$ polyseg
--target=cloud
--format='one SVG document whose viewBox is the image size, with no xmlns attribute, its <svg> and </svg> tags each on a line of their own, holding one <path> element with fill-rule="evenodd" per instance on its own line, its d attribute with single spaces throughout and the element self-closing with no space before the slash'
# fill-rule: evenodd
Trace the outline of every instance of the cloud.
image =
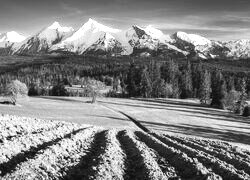
<svg viewBox="0 0 250 180">
<path fill-rule="evenodd" d="M 59 4 L 61 9 L 62 9 L 64 14 L 63 17 L 70 17 L 79 15 L 83 15 L 84 13 L 84 11 L 79 9 L 75 7 L 73 7 L 70 5 L 64 2 L 60 2 Z"/>
</svg>

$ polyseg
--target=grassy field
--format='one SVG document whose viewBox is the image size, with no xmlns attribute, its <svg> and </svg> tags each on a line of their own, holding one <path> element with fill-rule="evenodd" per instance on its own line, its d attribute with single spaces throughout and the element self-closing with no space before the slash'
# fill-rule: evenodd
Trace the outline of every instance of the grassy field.
<svg viewBox="0 0 250 180">
<path fill-rule="evenodd" d="M 199 101 L 195 100 L 160 99 L 137 100 L 119 99 L 99 99 L 99 102 L 103 105 L 121 111 L 134 118 L 144 126 L 151 130 L 159 132 L 176 134 L 187 135 L 198 137 L 202 137 L 214 139 L 223 140 L 230 142 L 248 145 L 250 145 L 250 119 L 242 117 L 226 111 L 207 107 L 200 106 Z"/>
<path fill-rule="evenodd" d="M 118 128 L 120 127 L 133 128 L 137 127 L 129 120 L 124 118 L 124 116 L 119 113 L 117 113 L 97 104 L 90 104 L 91 98 L 77 98 L 79 99 L 52 97 L 30 97 L 28 98 L 19 100 L 17 106 L 7 105 L 0 104 L 0 113 L 20 116 L 38 118 L 48 120 L 57 120 L 71 122 L 81 124 L 91 124 L 99 126 L 110 127 L 110 128 L 114 127 Z"/>
<path fill-rule="evenodd" d="M 17 106 L 5 105 L 0 105 L 0 113 L 7 114 L 51 120 L 57 120 L 71 122 L 81 124 L 89 124 L 111 128 L 113 127 L 117 128 L 124 127 L 129 129 L 137 128 L 136 125 L 125 115 L 128 115 L 133 118 L 149 130 L 164 133 L 208 138 L 226 141 L 241 145 L 250 145 L 250 122 L 249 118 L 244 118 L 225 111 L 206 107 L 201 107 L 198 101 L 192 100 L 158 99 L 141 100 L 106 98 L 98 98 L 98 103 L 94 104 L 89 103 L 92 98 L 64 97 L 29 97 L 28 99 L 20 100 Z"/>
<path fill-rule="evenodd" d="M 98 102 L 94 104 L 88 103 L 92 98 L 66 97 L 31 97 L 26 99 L 19 99 L 17 106 L 0 104 L 0 155 L 0 180 L 15 179 L 23 180 L 30 179 L 70 179 L 143 179 L 147 180 L 168 179 L 178 179 L 241 180 L 250 179 L 250 150 L 249 146 L 250 138 L 250 120 L 224 111 L 200 106 L 197 100 L 153 99 L 128 99 L 98 98 Z M 232 142 L 245 148 L 238 147 L 231 144 Z"/>
</svg>

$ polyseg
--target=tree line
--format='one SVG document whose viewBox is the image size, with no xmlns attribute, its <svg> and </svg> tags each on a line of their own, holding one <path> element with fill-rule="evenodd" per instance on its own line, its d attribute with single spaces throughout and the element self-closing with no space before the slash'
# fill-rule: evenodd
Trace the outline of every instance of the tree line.
<svg viewBox="0 0 250 180">
<path fill-rule="evenodd" d="M 187 60 L 181 63 L 172 59 L 168 59 L 164 61 L 152 60 L 125 63 L 124 62 L 92 63 L 84 64 L 72 62 L 40 64 L 38 65 L 30 65 L 26 67 L 22 67 L 17 70 L 0 74 L 0 89 L 4 89 L 11 80 L 17 79 L 26 84 L 29 90 L 29 95 L 58 95 L 60 91 L 64 92 L 63 95 L 67 95 L 64 88 L 65 85 L 73 85 L 86 84 L 86 79 L 90 78 L 104 83 L 108 86 L 112 86 L 113 91 L 109 93 L 109 96 L 129 97 L 162 98 L 166 97 L 173 98 L 199 98 L 203 104 L 210 104 L 217 107 L 222 108 L 230 107 L 232 109 L 236 107 L 231 107 L 230 102 L 242 100 L 246 99 L 250 89 L 250 73 L 242 71 L 226 71 L 222 68 L 212 67 L 201 61 L 195 62 Z M 116 94 L 119 85 L 121 89 L 122 93 Z"/>
</svg>

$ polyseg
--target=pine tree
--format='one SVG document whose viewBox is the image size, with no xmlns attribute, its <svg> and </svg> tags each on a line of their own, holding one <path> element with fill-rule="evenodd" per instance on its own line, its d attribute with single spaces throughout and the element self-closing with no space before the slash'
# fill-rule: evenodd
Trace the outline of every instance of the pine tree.
<svg viewBox="0 0 250 180">
<path fill-rule="evenodd" d="M 149 73 L 152 84 L 151 87 L 152 85 L 152 97 L 156 97 L 157 98 L 161 96 L 162 92 L 161 92 L 162 90 L 161 85 L 162 87 L 161 73 L 159 65 L 154 61 L 155 62 L 151 62 L 149 70 L 151 71 Z"/>
<path fill-rule="evenodd" d="M 185 66 L 181 77 L 181 84 L 182 82 L 181 87 L 182 92 L 181 94 L 181 98 L 188 98 L 192 97 L 192 92 L 193 88 L 192 83 L 192 74 L 191 65 L 189 61 L 188 61 L 186 65 L 186 68 Z"/>
<path fill-rule="evenodd" d="M 172 97 L 178 99 L 180 98 L 181 91 L 179 87 L 179 82 L 177 81 L 172 84 L 173 92 Z"/>
<path fill-rule="evenodd" d="M 142 72 L 141 82 L 140 87 L 141 91 L 141 95 L 146 98 L 147 98 L 151 97 L 152 89 L 152 85 L 151 80 L 149 76 L 149 74 L 147 68 L 144 68 Z"/>
<path fill-rule="evenodd" d="M 192 74 L 193 90 L 193 96 L 196 97 L 200 98 L 202 96 L 200 95 L 201 89 L 200 91 L 201 87 L 200 87 L 202 83 L 202 74 L 204 73 L 203 66 L 201 62 L 198 62 L 200 63 L 195 66 L 192 66 Z"/>
<path fill-rule="evenodd" d="M 212 95 L 211 93 L 212 99 L 211 106 L 212 106 L 223 109 L 225 108 L 225 99 L 227 92 L 226 83 L 221 72 L 219 71 L 217 71 L 213 73 L 212 86 Z"/>
<path fill-rule="evenodd" d="M 238 100 L 236 109 L 236 113 L 241 114 L 243 114 L 244 109 L 247 104 L 246 100 L 247 100 L 246 86 L 246 82 L 244 78 L 241 80 L 241 88 L 239 100 Z"/>
<path fill-rule="evenodd" d="M 179 76 L 180 72 L 179 71 L 179 67 L 177 63 L 175 63 L 171 58 L 169 61 L 162 66 L 161 73 L 162 76 L 161 76 L 165 81 L 167 84 L 172 86 L 172 93 L 173 91 L 172 97 L 175 98 L 179 98 L 181 93 L 179 85 Z"/>
<path fill-rule="evenodd" d="M 207 104 L 210 99 L 211 91 L 211 75 L 206 69 L 205 71 L 202 75 L 201 79 L 202 79 L 200 87 L 200 93 L 199 91 L 200 96 L 200 100 L 202 104 Z"/>
<path fill-rule="evenodd" d="M 140 81 L 140 77 L 138 71 L 138 69 L 136 69 L 135 65 L 132 63 L 130 66 L 127 79 L 127 89 L 129 96 L 138 96 L 139 93 L 137 92 L 140 90 L 139 85 Z"/>
<path fill-rule="evenodd" d="M 235 90 L 235 85 L 234 82 L 235 84 L 234 77 L 235 76 L 230 76 L 228 82 L 228 90 L 230 91 Z"/>
</svg>

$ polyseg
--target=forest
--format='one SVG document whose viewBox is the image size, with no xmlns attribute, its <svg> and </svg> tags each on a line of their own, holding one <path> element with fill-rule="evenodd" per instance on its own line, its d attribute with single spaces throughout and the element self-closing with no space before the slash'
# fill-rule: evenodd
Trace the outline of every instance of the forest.
<svg viewBox="0 0 250 180">
<path fill-rule="evenodd" d="M 27 63 L 22 63 L 17 66 L 8 67 L 1 70 L 0 77 L 0 89 L 2 93 L 9 82 L 16 79 L 26 84 L 29 90 L 29 95 L 39 95 L 43 96 L 54 95 L 62 95 L 66 96 L 70 95 L 79 96 L 80 93 L 70 94 L 65 91 L 65 86 L 80 85 L 83 87 L 87 85 L 90 80 L 94 80 L 98 82 L 103 82 L 105 85 L 113 87 L 106 96 L 117 97 L 134 97 L 157 98 L 161 97 L 176 98 L 199 98 L 203 104 L 212 104 L 221 108 L 228 105 L 228 101 L 236 100 L 240 98 L 243 93 L 246 99 L 250 91 L 250 63 L 246 60 L 233 61 L 223 60 L 200 60 L 184 59 L 180 60 L 171 58 L 138 58 L 124 57 L 120 59 L 105 59 L 94 57 L 54 57 L 41 61 L 31 61 Z M 117 94 L 118 86 L 122 90 Z"/>
</svg>

